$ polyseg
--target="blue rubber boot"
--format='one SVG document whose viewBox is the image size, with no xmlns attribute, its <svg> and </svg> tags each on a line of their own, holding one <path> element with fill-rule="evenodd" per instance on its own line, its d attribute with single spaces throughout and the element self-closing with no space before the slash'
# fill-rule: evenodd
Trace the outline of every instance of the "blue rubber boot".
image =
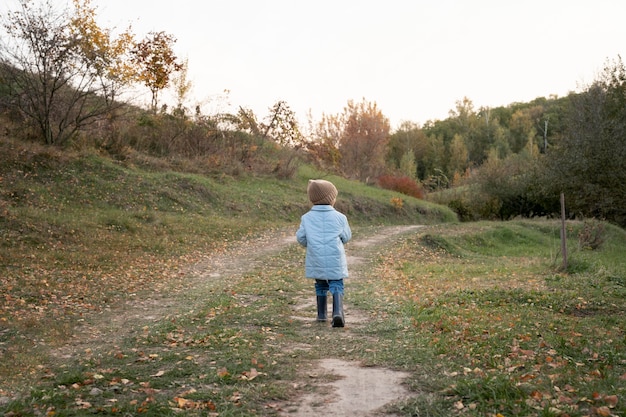
<svg viewBox="0 0 626 417">
<path fill-rule="evenodd" d="M 345 320 L 343 310 L 343 294 L 333 294 L 333 302 L 332 323 L 332 327 L 345 327 Z"/>
<path fill-rule="evenodd" d="M 317 321 L 320 322 L 326 322 L 327 320 L 327 296 L 317 296 Z"/>
</svg>

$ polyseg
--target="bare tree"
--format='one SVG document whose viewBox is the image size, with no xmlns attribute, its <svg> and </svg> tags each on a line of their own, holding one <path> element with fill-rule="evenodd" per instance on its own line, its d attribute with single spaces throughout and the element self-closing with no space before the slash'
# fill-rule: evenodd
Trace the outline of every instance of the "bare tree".
<svg viewBox="0 0 626 417">
<path fill-rule="evenodd" d="M 108 71 L 111 60 L 121 51 L 115 51 L 101 38 L 89 37 L 75 26 L 81 22 L 93 22 L 94 9 L 89 6 L 89 0 L 75 1 L 77 8 L 76 15 L 69 11 L 55 9 L 49 0 L 36 6 L 29 0 L 20 0 L 20 9 L 9 13 L 2 19 L 2 27 L 6 33 L 0 45 L 0 71 L 6 90 L 6 105 L 19 111 L 27 123 L 31 124 L 40 134 L 46 144 L 62 144 L 72 138 L 74 134 L 86 125 L 98 120 L 109 112 L 114 104 L 111 93 L 113 89 L 112 78 L 113 73 Z M 98 39 L 104 42 L 98 47 L 94 42 Z M 99 31 L 103 36 L 109 32 Z"/>
</svg>

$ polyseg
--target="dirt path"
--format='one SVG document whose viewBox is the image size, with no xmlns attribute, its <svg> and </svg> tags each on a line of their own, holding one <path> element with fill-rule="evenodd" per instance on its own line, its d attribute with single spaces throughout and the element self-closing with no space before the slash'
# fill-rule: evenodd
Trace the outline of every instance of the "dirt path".
<svg viewBox="0 0 626 417">
<path fill-rule="evenodd" d="M 372 367 L 363 367 L 360 363 L 346 361 L 331 357 L 322 359 L 315 365 L 318 371 L 313 372 L 317 386 L 313 392 L 299 398 L 292 405 L 287 404 L 282 415 L 286 417 L 315 417 L 323 415 L 331 415 L 335 417 L 357 416 L 362 417 L 373 417 L 381 414 L 380 409 L 387 404 L 407 397 L 409 393 L 402 384 L 408 374 L 387 369 Z M 371 255 L 394 238 L 418 229 L 422 226 L 399 226 L 383 228 L 373 236 L 350 243 L 347 251 L 350 274 L 350 280 L 358 280 L 371 259 Z M 302 321 L 304 325 L 317 325 L 310 322 L 316 311 L 315 299 L 308 294 L 302 297 L 295 306 L 292 318 Z M 353 308 L 347 300 L 344 306 L 346 321 L 346 327 L 340 330 L 345 333 L 341 336 L 350 338 L 351 328 L 366 325 L 368 320 L 366 313 Z"/>
<path fill-rule="evenodd" d="M 64 360 L 79 356 L 88 349 L 94 355 L 102 354 L 119 344 L 126 338 L 157 322 L 174 317 L 194 306 L 201 306 L 203 301 L 217 285 L 223 285 L 224 279 L 240 276 L 253 270 L 270 257 L 278 253 L 289 245 L 297 245 L 293 229 L 270 232 L 260 237 L 246 241 L 220 254 L 212 255 L 179 273 L 183 278 L 173 293 L 147 293 L 130 296 L 123 305 L 113 311 L 105 311 L 83 323 L 67 344 L 52 354 L 59 359 Z M 409 395 L 401 383 L 407 374 L 379 368 L 363 367 L 359 364 L 328 357 L 311 366 L 316 377 L 310 383 L 317 386 L 310 393 L 283 406 L 284 416 L 303 417 L 324 415 L 369 417 L 378 415 L 377 411 L 386 404 L 403 398 Z M 374 235 L 351 242 L 347 251 L 351 280 L 358 279 L 374 254 L 393 239 L 417 229 L 422 226 L 396 226 L 379 228 Z M 293 319 L 302 321 L 304 326 L 314 326 L 315 300 L 308 294 L 302 294 L 293 309 Z M 347 300 L 344 306 L 346 321 L 343 337 L 351 338 L 351 326 L 366 325 L 368 318 L 365 313 L 352 308 Z"/>
</svg>

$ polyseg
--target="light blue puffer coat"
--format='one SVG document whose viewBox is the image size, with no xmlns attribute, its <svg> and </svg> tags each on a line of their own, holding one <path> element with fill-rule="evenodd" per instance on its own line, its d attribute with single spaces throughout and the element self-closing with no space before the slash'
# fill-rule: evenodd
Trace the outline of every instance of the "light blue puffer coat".
<svg viewBox="0 0 626 417">
<path fill-rule="evenodd" d="M 331 280 L 347 278 L 348 274 L 347 261 L 344 246 L 351 238 L 351 231 L 346 216 L 336 210 L 330 205 L 314 205 L 311 210 L 301 217 L 301 223 L 296 234 L 297 241 L 306 248 L 305 271 L 306 278 Z"/>
</svg>

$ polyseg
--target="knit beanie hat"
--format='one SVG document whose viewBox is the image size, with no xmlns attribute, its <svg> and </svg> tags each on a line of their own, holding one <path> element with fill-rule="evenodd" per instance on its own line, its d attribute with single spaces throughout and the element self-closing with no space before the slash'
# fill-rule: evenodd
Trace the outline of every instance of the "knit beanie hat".
<svg viewBox="0 0 626 417">
<path fill-rule="evenodd" d="M 334 205 L 338 192 L 335 186 L 331 182 L 324 180 L 309 180 L 307 190 L 308 196 L 311 202 L 315 205 Z"/>
</svg>

